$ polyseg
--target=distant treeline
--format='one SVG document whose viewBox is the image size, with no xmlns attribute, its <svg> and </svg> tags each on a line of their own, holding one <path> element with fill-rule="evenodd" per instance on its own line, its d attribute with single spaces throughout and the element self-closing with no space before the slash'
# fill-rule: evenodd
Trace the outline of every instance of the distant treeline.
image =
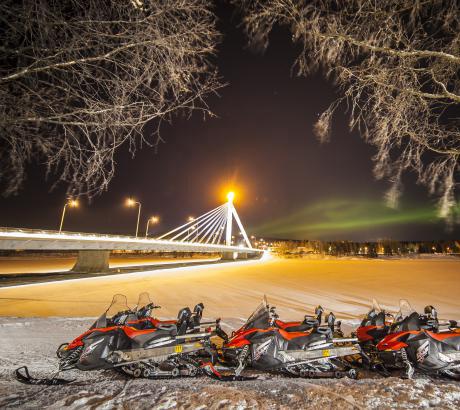
<svg viewBox="0 0 460 410">
<path fill-rule="evenodd" d="M 272 250 L 281 255 L 291 256 L 299 256 L 311 254 L 338 256 L 354 256 L 377 257 L 380 255 L 391 256 L 399 256 L 415 254 L 460 254 L 460 241 L 422 241 L 418 242 L 408 241 L 399 241 L 387 239 L 383 239 L 376 242 L 329 241 L 273 241 Z"/>
</svg>

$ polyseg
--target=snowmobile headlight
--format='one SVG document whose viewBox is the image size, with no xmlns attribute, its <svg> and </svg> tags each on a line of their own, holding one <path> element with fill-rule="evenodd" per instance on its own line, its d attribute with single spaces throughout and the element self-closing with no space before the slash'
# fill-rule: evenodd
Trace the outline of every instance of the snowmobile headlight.
<svg viewBox="0 0 460 410">
<path fill-rule="evenodd" d="M 443 353 L 439 352 L 438 355 L 439 359 L 444 362 L 449 363 L 460 360 L 460 352 Z"/>
</svg>

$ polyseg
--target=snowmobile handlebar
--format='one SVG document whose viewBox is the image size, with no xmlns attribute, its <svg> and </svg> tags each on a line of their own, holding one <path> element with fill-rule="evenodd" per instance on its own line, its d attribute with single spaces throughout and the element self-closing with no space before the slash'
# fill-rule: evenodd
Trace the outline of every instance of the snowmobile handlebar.
<svg viewBox="0 0 460 410">
<path fill-rule="evenodd" d="M 453 329 L 458 328 L 458 322 L 454 320 L 450 320 L 447 322 L 442 322 L 438 323 L 438 327 L 446 327 L 450 329 Z"/>
<path fill-rule="evenodd" d="M 157 309 L 162 307 L 158 305 L 154 305 L 153 303 L 151 303 L 145 306 L 138 310 L 151 309 Z"/>
</svg>

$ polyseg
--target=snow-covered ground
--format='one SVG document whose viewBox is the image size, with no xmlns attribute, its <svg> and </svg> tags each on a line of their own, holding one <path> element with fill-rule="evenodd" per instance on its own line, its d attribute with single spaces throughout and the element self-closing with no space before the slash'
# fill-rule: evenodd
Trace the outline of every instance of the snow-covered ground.
<svg viewBox="0 0 460 410">
<path fill-rule="evenodd" d="M 460 264 L 459 260 L 287 260 L 273 258 L 266 260 L 161 270 L 0 289 L 0 408 L 87 408 L 102 409 L 163 408 L 205 409 L 232 408 L 236 409 L 253 408 L 322 408 L 460 408 L 460 383 L 426 378 L 419 375 L 410 381 L 394 377 L 383 379 L 371 374 L 364 374 L 361 380 L 310 380 L 264 375 L 253 381 L 222 383 L 205 378 L 155 381 L 151 380 L 128 380 L 110 371 L 84 373 L 70 372 L 64 377 L 78 379 L 75 383 L 64 386 L 24 386 L 15 381 L 11 373 L 18 366 L 28 364 L 36 376 L 50 375 L 56 368 L 55 350 L 60 343 L 67 342 L 87 329 L 93 318 L 105 309 L 115 293 L 126 294 L 129 305 L 135 305 L 139 292 L 149 291 L 154 301 L 164 307 L 156 314 L 161 317 L 174 317 L 183 306 L 204 302 L 206 317 L 222 317 L 225 324 L 234 329 L 250 315 L 265 293 L 285 321 L 299 319 L 306 313 L 311 314 L 318 303 L 328 311 L 333 310 L 346 324 L 346 330 L 357 324 L 360 316 L 366 313 L 371 299 L 376 298 L 385 307 L 396 309 L 400 298 L 407 298 L 418 311 L 428 304 L 436 306 L 442 318 L 460 319 Z"/>
<path fill-rule="evenodd" d="M 368 310 L 373 298 L 377 299 L 382 306 L 395 310 L 402 298 L 409 300 L 415 309 L 421 310 L 427 305 L 435 306 L 443 318 L 460 319 L 460 299 L 453 295 L 460 295 L 460 259 L 412 260 L 408 259 L 390 260 L 337 259 L 325 260 L 283 259 L 269 257 L 264 260 L 250 260 L 241 262 L 184 267 L 63 281 L 51 283 L 40 283 L 21 286 L 0 288 L 0 316 L 47 316 L 80 317 L 97 316 L 107 305 L 114 294 L 121 293 L 127 296 L 129 305 L 136 305 L 139 293 L 148 291 L 156 303 L 162 306 L 161 315 L 174 317 L 182 306 L 203 302 L 207 316 L 218 317 L 222 316 L 242 318 L 249 316 L 265 294 L 286 320 L 294 320 L 314 311 L 314 307 L 320 304 L 327 310 L 331 310 L 345 318 L 358 319 Z"/>
<path fill-rule="evenodd" d="M 343 379 L 331 380 L 296 379 L 259 373 L 257 380 L 241 382 L 220 382 L 204 377 L 194 379 L 154 380 L 127 379 L 113 371 L 80 372 L 72 371 L 61 374 L 68 379 L 77 379 L 74 383 L 62 386 L 35 386 L 23 385 L 14 380 L 12 373 L 15 368 L 26 363 L 34 376 L 45 377 L 51 375 L 56 369 L 55 351 L 58 345 L 71 339 L 86 330 L 91 323 L 91 319 L 61 318 L 1 318 L 0 323 L 0 408 L 43 409 L 173 409 L 298 409 L 302 408 L 331 409 L 373 408 L 377 409 L 412 408 L 441 408 L 458 409 L 460 405 L 460 382 L 433 380 L 418 375 L 415 380 L 403 380 L 397 377 L 383 379 L 372 374 L 364 374 L 360 380 Z M 239 321 L 225 318 L 225 322 L 234 325 Z"/>
</svg>

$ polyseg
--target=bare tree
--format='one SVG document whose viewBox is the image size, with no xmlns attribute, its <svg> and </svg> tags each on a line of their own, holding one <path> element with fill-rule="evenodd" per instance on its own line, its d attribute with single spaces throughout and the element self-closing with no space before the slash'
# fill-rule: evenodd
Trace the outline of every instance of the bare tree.
<svg viewBox="0 0 460 410">
<path fill-rule="evenodd" d="M 438 195 L 440 216 L 452 217 L 455 210 L 455 189 L 458 185 L 460 145 L 459 117 L 460 97 L 460 11 L 457 0 L 387 0 L 383 1 L 365 0 L 234 0 L 243 9 L 245 26 L 252 42 L 263 47 L 267 46 L 270 32 L 276 23 L 289 27 L 294 41 L 301 44 L 302 49 L 295 66 L 299 75 L 306 75 L 321 67 L 333 78 L 342 91 L 342 96 L 331 104 L 320 117 L 314 128 L 321 141 L 329 141 L 332 115 L 337 108 L 344 105 L 350 110 L 350 128 L 359 127 L 365 140 L 376 147 L 374 172 L 377 179 L 388 178 L 392 184 L 386 196 L 389 203 L 395 207 L 402 190 L 401 178 L 405 171 L 415 171 L 419 182 L 427 185 L 430 193 Z"/>
<path fill-rule="evenodd" d="M 16 193 L 26 175 L 27 164 L 34 160 L 46 164 L 47 172 L 56 174 L 56 182 L 67 183 L 69 194 L 85 194 L 91 196 L 106 189 L 115 171 L 114 155 L 120 146 L 127 145 L 132 153 L 142 144 L 155 145 L 159 140 L 158 128 L 160 122 L 179 112 L 190 114 L 192 110 L 199 109 L 205 114 L 211 114 L 203 98 L 220 87 L 216 73 L 210 62 L 218 38 L 211 0 L 5 0 L 0 3 L 0 162 L 0 179 L 5 186 L 4 194 Z"/>
</svg>

